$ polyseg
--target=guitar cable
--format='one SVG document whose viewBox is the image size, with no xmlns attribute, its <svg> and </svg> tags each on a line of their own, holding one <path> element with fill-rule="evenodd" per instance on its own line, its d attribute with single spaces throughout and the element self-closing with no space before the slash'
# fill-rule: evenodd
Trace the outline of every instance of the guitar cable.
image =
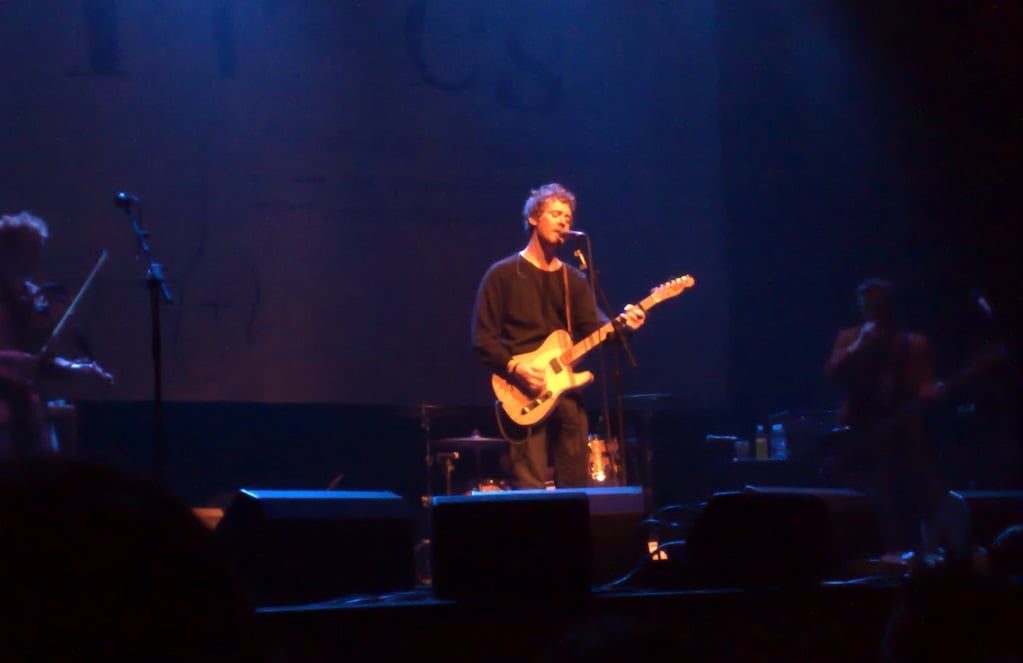
<svg viewBox="0 0 1023 663">
<path fill-rule="evenodd" d="M 519 445 L 523 444 L 528 440 L 532 433 L 532 426 L 526 426 L 526 431 L 524 436 L 519 440 L 513 440 L 504 427 L 501 416 L 501 406 L 500 401 L 495 400 L 494 405 L 496 422 L 499 430 L 503 438 L 511 444 Z"/>
</svg>

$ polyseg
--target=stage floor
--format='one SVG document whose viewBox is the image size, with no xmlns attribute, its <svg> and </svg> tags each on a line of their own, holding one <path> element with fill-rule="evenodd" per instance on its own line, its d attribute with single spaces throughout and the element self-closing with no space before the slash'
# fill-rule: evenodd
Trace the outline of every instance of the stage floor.
<svg viewBox="0 0 1023 663">
<path fill-rule="evenodd" d="M 258 612 L 259 630 L 274 660 L 301 661 L 340 660 L 407 660 L 411 658 L 450 661 L 547 660 L 632 660 L 642 656 L 681 655 L 716 661 L 877 661 L 899 592 L 899 581 L 888 578 L 829 584 L 801 590 L 711 590 L 665 591 L 635 589 L 595 592 L 582 601 L 565 603 L 542 597 L 530 602 L 469 603 L 437 600 L 429 588 L 380 596 L 350 596 L 311 605 L 261 608 Z"/>
</svg>

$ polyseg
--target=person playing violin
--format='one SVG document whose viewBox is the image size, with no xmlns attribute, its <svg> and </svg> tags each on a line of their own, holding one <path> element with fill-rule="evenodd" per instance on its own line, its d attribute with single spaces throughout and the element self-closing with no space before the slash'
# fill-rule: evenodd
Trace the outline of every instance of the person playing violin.
<svg viewBox="0 0 1023 663">
<path fill-rule="evenodd" d="M 39 380 L 84 377 L 112 385 L 113 377 L 94 362 L 74 360 L 39 352 L 55 324 L 45 292 L 28 278 L 38 267 L 49 232 L 45 221 L 28 212 L 0 216 L 0 457 L 25 455 L 56 450 L 46 431 L 45 411 L 39 389 Z"/>
</svg>

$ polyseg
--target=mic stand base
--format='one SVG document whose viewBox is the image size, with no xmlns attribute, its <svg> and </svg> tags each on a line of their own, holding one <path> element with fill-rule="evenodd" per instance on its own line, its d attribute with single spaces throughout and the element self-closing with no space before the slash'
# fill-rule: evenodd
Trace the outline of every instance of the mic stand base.
<svg viewBox="0 0 1023 663">
<path fill-rule="evenodd" d="M 161 284 L 157 279 L 150 277 L 147 282 L 150 298 L 151 320 L 151 350 L 153 366 L 154 386 L 153 411 L 154 431 L 154 474 L 158 482 L 163 482 L 165 478 L 164 413 L 163 408 L 162 379 L 162 341 L 160 311 L 161 305 L 160 297 L 161 293 Z"/>
</svg>

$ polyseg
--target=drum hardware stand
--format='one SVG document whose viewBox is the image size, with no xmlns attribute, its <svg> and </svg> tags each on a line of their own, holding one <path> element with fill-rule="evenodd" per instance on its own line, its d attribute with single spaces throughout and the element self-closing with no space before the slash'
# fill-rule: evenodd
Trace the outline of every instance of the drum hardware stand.
<svg viewBox="0 0 1023 663">
<path fill-rule="evenodd" d="M 428 586 L 432 584 L 432 571 L 430 567 L 431 529 L 429 518 L 433 504 L 432 485 L 432 473 L 433 461 L 431 445 L 431 426 L 430 411 L 434 406 L 425 403 L 418 406 L 419 426 L 423 433 L 423 440 L 425 475 L 425 485 L 424 494 L 420 499 L 420 504 L 426 511 L 426 523 L 423 535 L 416 544 L 414 552 L 417 580 L 419 584 Z"/>
<path fill-rule="evenodd" d="M 430 406 L 426 404 L 420 405 L 420 427 L 423 432 L 424 440 L 425 457 L 424 461 L 426 472 L 425 495 L 421 500 L 421 505 L 426 508 L 432 507 L 432 470 L 433 462 L 431 444 L 431 424 L 429 412 Z"/>
<path fill-rule="evenodd" d="M 482 436 L 478 429 L 473 429 L 471 435 L 464 437 L 455 437 L 433 440 L 434 448 L 457 449 L 449 453 L 436 453 L 436 459 L 445 461 L 447 488 L 448 495 L 452 494 L 451 473 L 454 468 L 452 461 L 461 460 L 467 450 L 471 450 L 474 458 L 474 467 L 473 482 L 470 486 L 470 490 L 480 490 L 485 483 L 483 472 L 482 452 L 484 448 L 492 448 L 495 444 L 503 448 L 509 443 L 503 438 L 490 437 Z"/>
<path fill-rule="evenodd" d="M 642 456 L 643 460 L 645 505 L 647 512 L 653 511 L 653 446 L 651 438 L 652 434 L 652 421 L 654 414 L 651 408 L 647 408 L 642 412 L 643 430 L 643 437 L 641 442 Z"/>
<path fill-rule="evenodd" d="M 451 479 L 455 466 L 455 461 L 459 460 L 460 454 L 457 452 L 441 452 L 436 455 L 437 461 L 442 462 L 445 475 L 445 481 L 446 495 L 452 495 L 452 490 Z"/>
</svg>

